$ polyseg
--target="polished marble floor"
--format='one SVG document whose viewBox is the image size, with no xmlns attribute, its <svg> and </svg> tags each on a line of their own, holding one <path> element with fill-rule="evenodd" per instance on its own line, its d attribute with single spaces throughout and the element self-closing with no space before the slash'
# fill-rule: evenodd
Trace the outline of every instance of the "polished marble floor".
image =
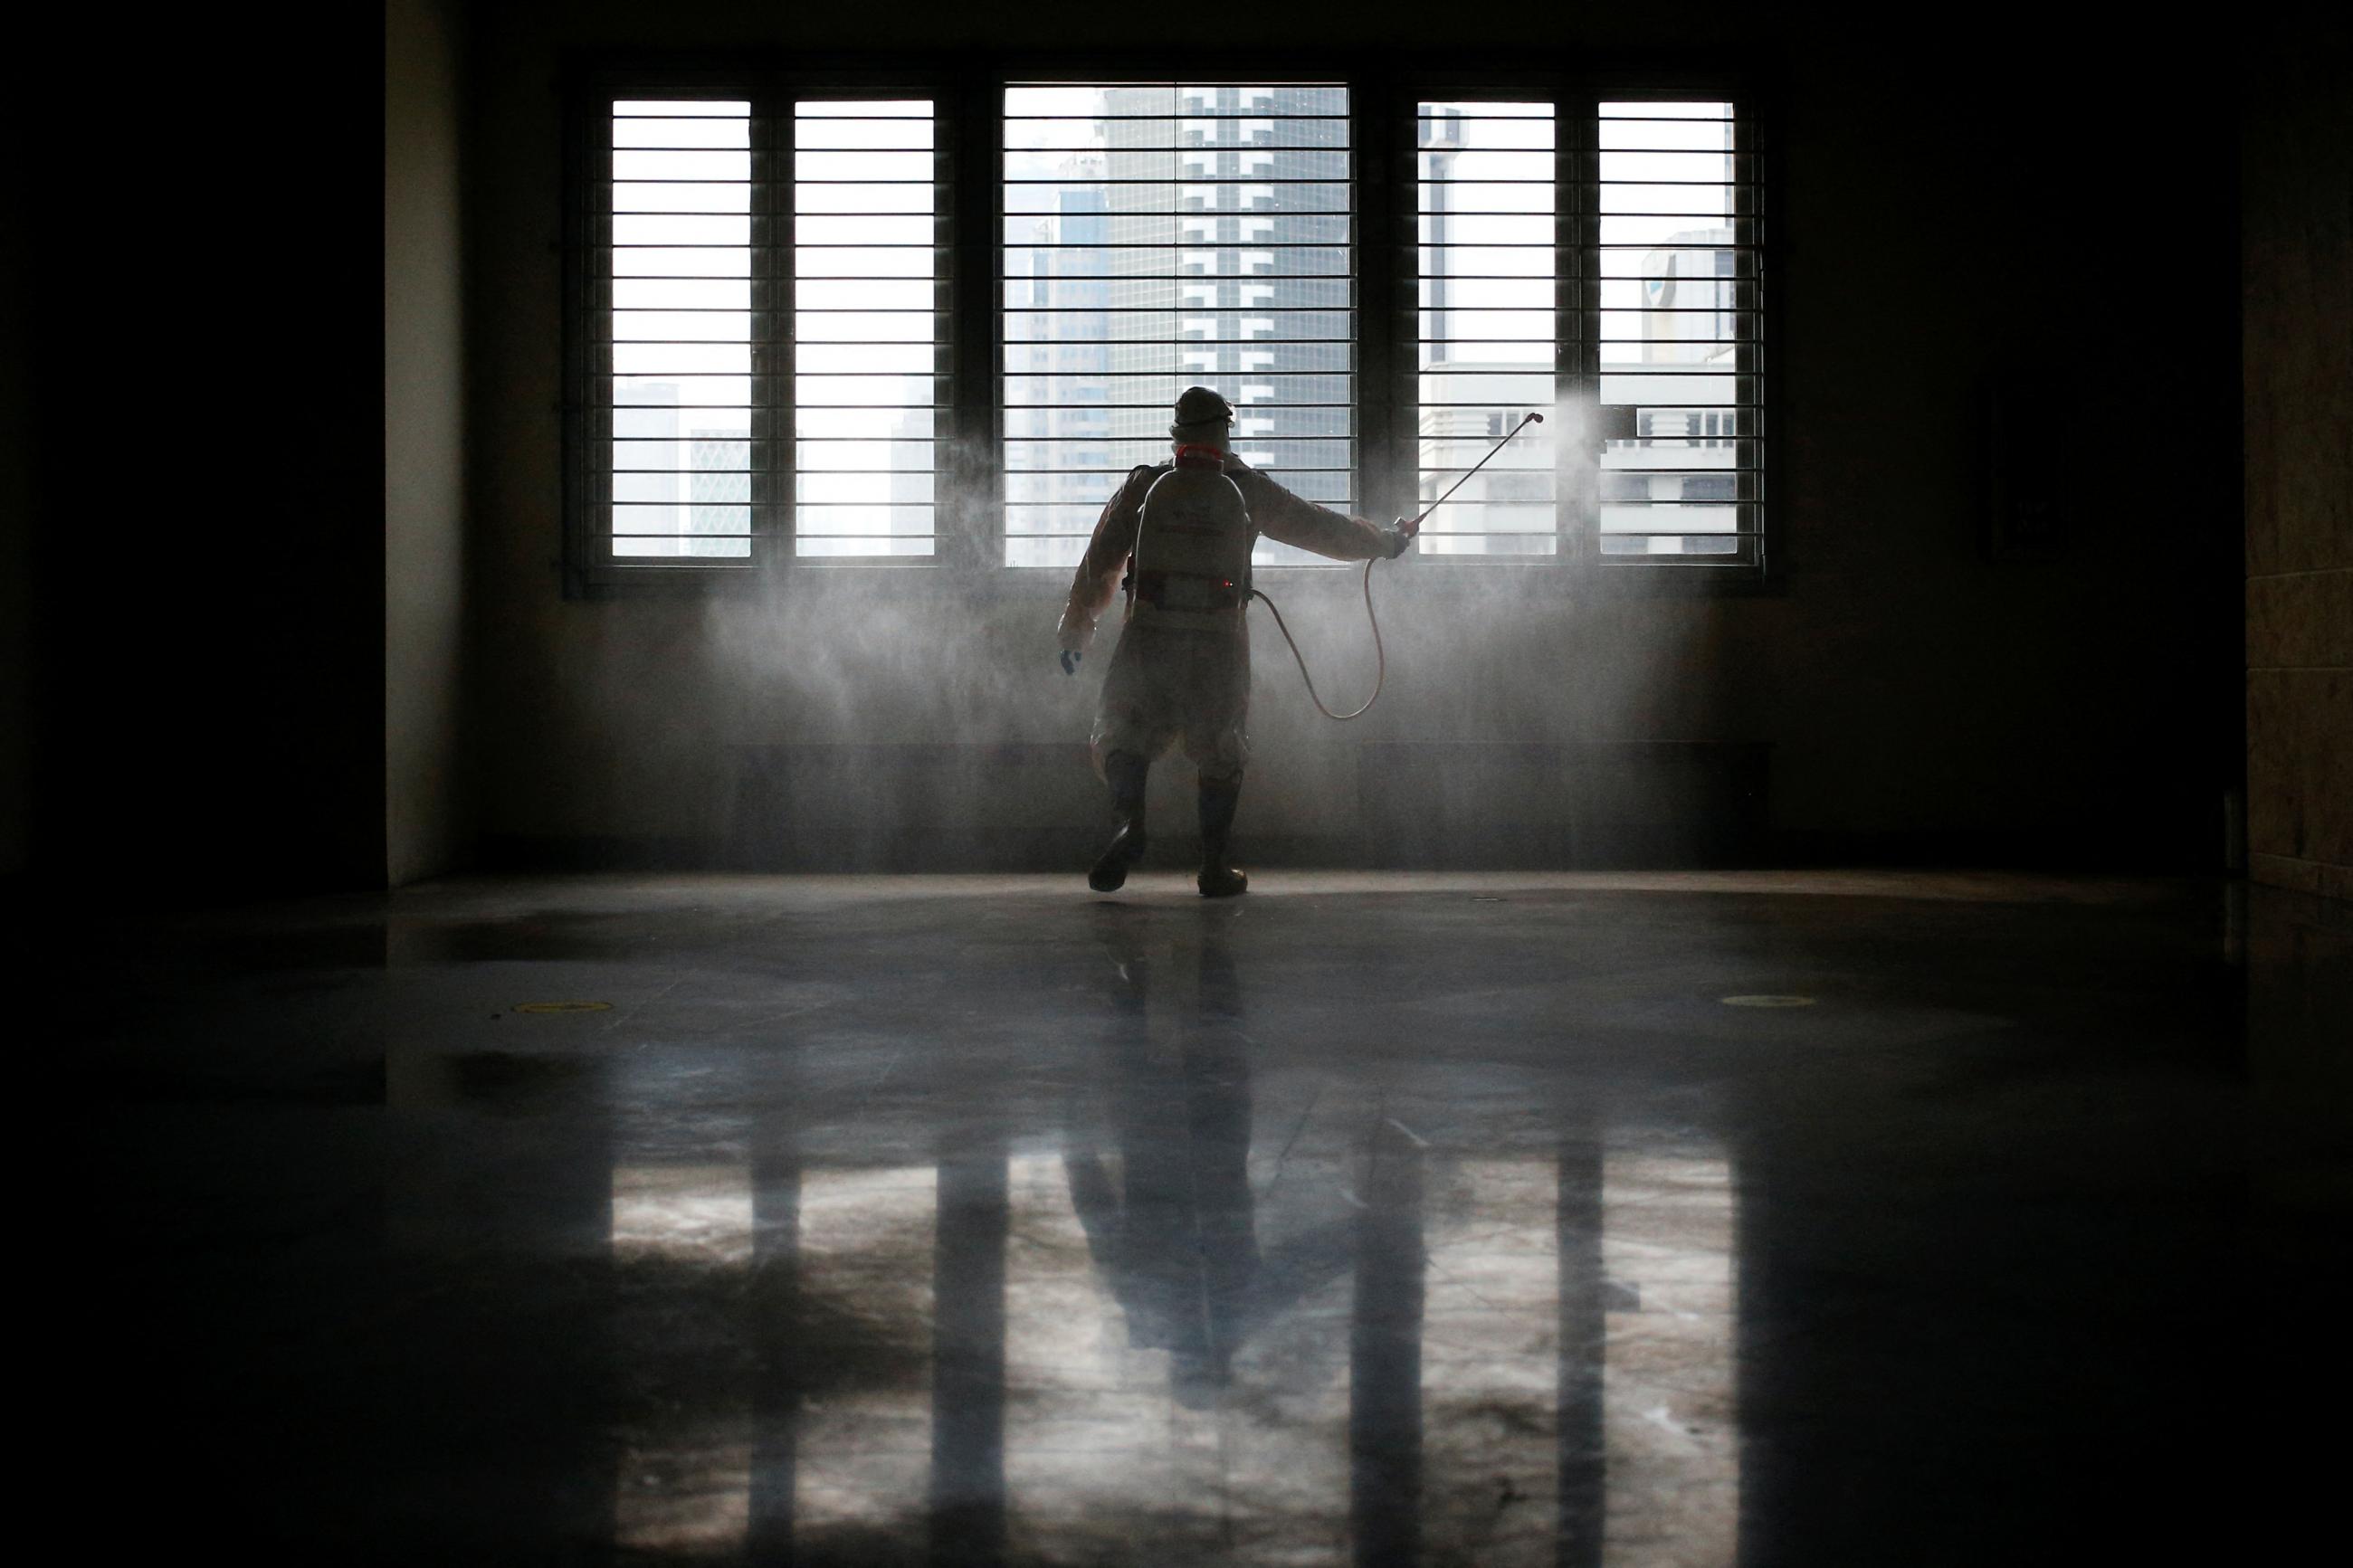
<svg viewBox="0 0 2353 1568">
<path fill-rule="evenodd" d="M 98 1500 L 74 1518 L 127 1553 L 202 1540 L 269 1562 L 1593 1564 L 1596 1568 L 2258 1562 L 2340 1480 L 2341 1452 L 2295 1435 L 2341 1406 L 2353 928 L 2342 907 L 2214 885 L 2049 878 L 1864 874 L 1266 876 L 1248 899 L 1210 904 L 1158 875 L 1103 900 L 1070 879 L 656 879 L 451 882 L 393 895 L 167 919 L 77 914 L 28 935 L 43 1040 L 83 1080 L 48 1194 L 84 1251 L 69 1275 L 69 1466 Z"/>
</svg>

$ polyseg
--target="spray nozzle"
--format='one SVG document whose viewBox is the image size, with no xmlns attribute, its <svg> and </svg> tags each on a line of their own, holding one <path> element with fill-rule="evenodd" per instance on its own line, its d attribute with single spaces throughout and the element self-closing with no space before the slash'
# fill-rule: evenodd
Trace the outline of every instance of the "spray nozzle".
<svg viewBox="0 0 2353 1568">
<path fill-rule="evenodd" d="M 1452 497 L 1471 477 L 1481 470 L 1531 423 L 1543 423 L 1543 414 L 1532 410 L 1526 414 L 1521 422 L 1501 438 L 1491 450 L 1460 478 L 1436 500 L 1422 510 L 1417 521 L 1426 518 Z"/>
</svg>

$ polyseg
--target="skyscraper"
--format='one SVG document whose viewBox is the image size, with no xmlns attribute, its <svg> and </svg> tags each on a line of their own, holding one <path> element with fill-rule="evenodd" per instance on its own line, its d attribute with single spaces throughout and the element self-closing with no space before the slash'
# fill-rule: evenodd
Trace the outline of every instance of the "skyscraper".
<svg viewBox="0 0 2353 1568">
<path fill-rule="evenodd" d="M 1079 89 L 1014 89 L 1008 93 L 1008 211 L 1039 214 L 1035 223 L 1008 235 L 1008 563 L 1058 566 L 1076 560 L 1088 525 L 1126 467 L 1165 455 L 1168 406 L 1187 384 L 1212 386 L 1236 407 L 1236 450 L 1302 495 L 1344 509 L 1352 503 L 1354 363 L 1350 336 L 1348 101 L 1344 87 L 1155 84 Z M 1285 547 L 1261 543 L 1261 560 L 1300 558 Z M 1054 146 L 1071 150 L 1058 164 L 1045 161 Z M 1035 193 L 1017 205 L 1018 182 Z"/>
<path fill-rule="evenodd" d="M 1125 467 L 1113 448 L 1106 400 L 1111 368 L 1108 199 L 1103 154 L 1074 153 L 1056 165 L 1062 182 L 1050 192 L 1051 212 L 1036 216 L 1018 233 L 1028 246 L 1008 252 L 1006 366 L 1009 372 L 1038 376 L 1031 400 L 1005 410 L 1011 498 L 1025 503 L 1009 516 L 1069 529 L 1085 525 L 1113 492 Z M 1009 528 L 1007 549 L 1010 566 L 1066 564 L 1077 552 L 1061 541 L 1038 538 Z"/>
</svg>

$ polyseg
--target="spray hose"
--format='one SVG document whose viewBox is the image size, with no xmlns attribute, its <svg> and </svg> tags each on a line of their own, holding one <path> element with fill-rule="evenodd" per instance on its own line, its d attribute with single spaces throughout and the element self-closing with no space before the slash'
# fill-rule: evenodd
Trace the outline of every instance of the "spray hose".
<svg viewBox="0 0 2353 1568">
<path fill-rule="evenodd" d="M 1298 644 L 1290 632 L 1279 608 L 1270 597 L 1252 586 L 1249 595 L 1267 605 L 1296 661 L 1312 704 L 1328 720 L 1345 722 L 1364 716 L 1377 700 L 1385 684 L 1386 668 L 1385 651 L 1369 586 L 1376 558 L 1366 561 L 1362 593 L 1376 650 L 1377 670 L 1374 689 L 1364 704 L 1349 712 L 1335 713 L 1321 700 Z M 1468 479 L 1483 468 L 1528 424 L 1543 422 L 1544 415 L 1531 411 L 1476 465 L 1461 476 L 1450 489 L 1419 515 L 1422 521 L 1453 496 Z"/>
<path fill-rule="evenodd" d="M 1277 626 L 1293 654 L 1312 704 L 1327 719 L 1336 721 L 1347 721 L 1362 717 L 1377 702 L 1385 683 L 1386 668 L 1385 652 L 1370 591 L 1370 581 L 1375 560 L 1366 560 L 1363 580 L 1365 605 L 1376 648 L 1377 676 L 1373 691 L 1362 706 L 1345 713 L 1335 713 L 1321 700 L 1296 640 L 1291 635 L 1280 610 L 1271 598 L 1253 587 L 1250 596 L 1266 604 L 1277 622 Z"/>
</svg>

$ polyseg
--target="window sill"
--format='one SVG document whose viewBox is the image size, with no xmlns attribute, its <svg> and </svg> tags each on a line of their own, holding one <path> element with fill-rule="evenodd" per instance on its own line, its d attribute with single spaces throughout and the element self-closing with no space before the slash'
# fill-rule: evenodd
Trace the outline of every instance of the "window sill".
<svg viewBox="0 0 2353 1568">
<path fill-rule="evenodd" d="M 607 567 L 569 579 L 565 599 L 585 602 L 706 597 L 771 597 L 786 602 L 834 594 L 888 578 L 893 593 L 934 604 L 1059 604 L 1070 588 L 1071 568 L 965 565 L 937 557 L 923 560 L 797 561 L 777 564 Z M 1505 602 L 1637 598 L 1778 597 L 1788 593 L 1787 575 L 1751 565 L 1605 563 L 1565 558 L 1453 560 L 1409 556 L 1376 574 L 1376 595 Z M 1255 569 L 1254 582 L 1274 593 L 1336 601 L 1360 594 L 1361 563 L 1271 565 Z"/>
</svg>

